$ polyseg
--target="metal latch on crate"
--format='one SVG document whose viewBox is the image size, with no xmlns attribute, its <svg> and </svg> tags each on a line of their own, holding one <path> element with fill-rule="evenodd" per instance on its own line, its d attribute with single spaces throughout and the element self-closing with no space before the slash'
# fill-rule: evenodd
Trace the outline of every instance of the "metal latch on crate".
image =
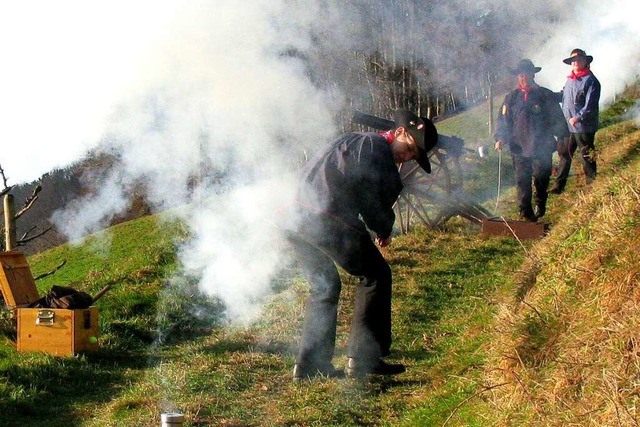
<svg viewBox="0 0 640 427">
<path fill-rule="evenodd" d="M 51 310 L 39 310 L 37 316 L 36 324 L 38 325 L 49 326 L 53 326 L 54 322 L 55 312 Z"/>
</svg>

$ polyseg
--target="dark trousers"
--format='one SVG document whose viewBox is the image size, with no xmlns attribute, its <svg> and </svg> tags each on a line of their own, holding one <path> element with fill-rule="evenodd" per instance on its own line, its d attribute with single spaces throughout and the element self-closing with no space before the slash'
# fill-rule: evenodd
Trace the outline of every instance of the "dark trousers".
<svg viewBox="0 0 640 427">
<path fill-rule="evenodd" d="M 574 153 L 579 147 L 579 161 L 581 162 L 587 184 L 591 184 L 595 178 L 597 170 L 595 156 L 595 133 L 571 133 L 568 141 L 558 146 L 559 163 L 558 172 L 555 183 L 555 187 L 560 190 L 564 190 L 569 174 Z"/>
<path fill-rule="evenodd" d="M 537 207 L 544 212 L 546 208 L 546 203 L 548 196 L 548 186 L 550 179 L 552 167 L 552 153 L 546 153 L 533 158 L 513 155 L 517 190 L 516 194 L 517 202 L 520 214 L 527 216 L 533 215 L 532 202 L 532 197 Z M 532 190 L 532 182 L 534 191 Z"/>
<path fill-rule="evenodd" d="M 296 362 L 304 366 L 321 368 L 331 363 L 335 347 L 338 303 L 341 289 L 341 283 L 336 264 L 343 268 L 346 272 L 360 279 L 355 289 L 355 302 L 348 346 L 348 356 L 356 358 L 377 358 L 389 355 L 391 340 L 391 269 L 368 234 L 357 232 L 335 236 L 333 240 L 310 241 L 293 236 L 290 240 L 297 258 L 310 285 L 310 295 L 307 302 L 301 340 Z"/>
</svg>

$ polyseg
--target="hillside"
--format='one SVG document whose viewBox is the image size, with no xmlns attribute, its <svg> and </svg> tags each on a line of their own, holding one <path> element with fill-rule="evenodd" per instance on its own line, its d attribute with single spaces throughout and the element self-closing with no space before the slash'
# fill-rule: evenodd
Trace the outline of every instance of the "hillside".
<svg viewBox="0 0 640 427">
<path fill-rule="evenodd" d="M 395 378 L 373 378 L 365 382 L 330 379 L 295 385 L 290 377 L 307 287 L 295 266 L 289 266 L 278 279 L 261 318 L 244 328 L 223 323 L 218 302 L 199 293 L 194 279 L 179 274 L 174 247 L 190 237 L 183 225 L 164 216 L 148 216 L 114 226 L 80 246 L 61 245 L 28 258 L 33 272 L 39 274 L 67 259 L 65 269 L 38 282 L 41 294 L 54 284 L 63 283 L 94 294 L 108 283 L 113 287 L 100 302 L 100 351 L 70 359 L 15 352 L 10 343 L 15 336 L 10 313 L 0 311 L 0 426 L 158 426 L 161 411 L 184 411 L 189 426 L 321 426 L 635 425 L 639 386 L 638 285 L 640 238 L 640 128 L 633 122 L 617 120 L 596 135 L 601 154 L 600 175 L 594 186 L 585 189 L 579 175 L 571 177 L 567 193 L 550 199 L 548 218 L 552 225 L 549 235 L 538 241 L 481 237 L 478 225 L 452 218 L 441 230 L 417 228 L 409 234 L 397 236 L 385 253 L 394 271 L 394 341 L 392 358 L 408 365 L 408 372 Z M 441 133 L 462 135 L 470 146 L 486 144 L 485 105 L 439 124 Z M 466 171 L 466 189 L 479 198 L 480 179 L 489 190 L 482 195 L 488 210 L 496 205 L 497 156 L 493 154 Z M 353 279 L 345 277 L 339 324 L 336 366 L 344 367 L 346 334 L 349 328 Z M 513 213 L 513 192 L 508 180 L 504 182 L 498 210 L 505 215 Z"/>
<path fill-rule="evenodd" d="M 97 155 L 90 153 L 86 157 L 63 169 L 57 169 L 45 174 L 36 181 L 17 185 L 11 191 L 15 199 L 16 207 L 20 207 L 31 195 L 36 185 L 42 188 L 36 201 L 16 223 L 17 233 L 19 237 L 31 230 L 30 236 L 38 234 L 49 229 L 44 235 L 28 242 L 18 249 L 27 254 L 34 254 L 44 250 L 52 248 L 67 242 L 68 238 L 58 230 L 56 226 L 50 219 L 53 213 L 76 199 L 96 192 L 95 186 L 100 184 L 109 172 L 116 159 L 108 155 Z M 151 210 L 144 199 L 142 191 L 135 189 L 130 193 L 130 204 L 127 210 L 111 220 L 110 226 L 149 214 Z M 10 183 L 10 171 L 6 171 Z"/>
<path fill-rule="evenodd" d="M 640 175 L 640 132 L 636 126 L 627 123 L 610 127 L 600 133 L 600 140 L 613 142 L 602 152 L 601 161 L 607 168 L 597 185 L 588 191 L 580 190 L 557 200 L 563 214 L 547 238 L 527 251 L 523 265 L 514 279 L 512 291 L 499 301 L 490 361 L 486 367 L 486 384 L 501 384 L 488 400 L 497 410 L 503 424 L 570 425 L 637 425 L 639 418 L 637 413 L 640 371 Z"/>
</svg>

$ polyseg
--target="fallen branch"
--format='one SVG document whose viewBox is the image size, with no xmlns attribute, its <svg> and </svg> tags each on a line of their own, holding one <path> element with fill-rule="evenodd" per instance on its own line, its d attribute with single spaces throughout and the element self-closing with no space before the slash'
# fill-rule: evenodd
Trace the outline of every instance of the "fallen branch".
<svg viewBox="0 0 640 427">
<path fill-rule="evenodd" d="M 60 269 L 65 265 L 67 261 L 65 260 L 63 260 L 58 266 L 53 269 L 49 271 L 34 277 L 34 280 L 38 280 L 51 275 L 53 274 Z"/>
<path fill-rule="evenodd" d="M 111 285 L 107 285 L 104 287 L 97 293 L 93 296 L 93 301 L 94 303 L 106 293 L 111 287 Z"/>
<path fill-rule="evenodd" d="M 465 399 L 457 405 L 442 425 L 444 427 L 461 407 L 466 403 L 475 397 L 485 392 L 493 389 L 499 387 L 509 384 L 509 382 L 505 382 L 505 383 L 498 384 L 491 386 L 485 388 L 472 395 Z"/>
</svg>

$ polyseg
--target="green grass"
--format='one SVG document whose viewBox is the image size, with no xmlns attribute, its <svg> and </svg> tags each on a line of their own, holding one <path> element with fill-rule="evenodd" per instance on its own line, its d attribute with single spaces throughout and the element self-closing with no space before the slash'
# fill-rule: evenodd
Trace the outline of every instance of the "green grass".
<svg viewBox="0 0 640 427">
<path fill-rule="evenodd" d="M 490 111 L 488 102 L 484 102 L 478 106 L 441 122 L 436 122 L 436 127 L 439 133 L 450 136 L 453 135 L 465 140 L 465 145 L 470 148 L 475 148 L 482 145 L 493 147 L 493 137 L 490 126 Z M 493 110 L 494 120 L 496 118 L 505 94 L 496 94 L 493 100 Z"/>
<path fill-rule="evenodd" d="M 514 270 L 520 261 L 519 246 L 511 239 L 481 239 L 465 224 L 451 224 L 460 232 L 423 230 L 397 237 L 393 248 L 387 254 L 396 276 L 394 307 L 395 358 L 409 365 L 409 373 L 396 379 L 375 379 L 365 384 L 350 380 L 327 380 L 293 385 L 291 378 L 295 341 L 300 325 L 306 286 L 300 280 L 274 297 L 264 318 L 253 327 L 236 329 L 213 324 L 207 333 L 188 331 L 184 340 L 159 343 L 153 331 L 166 330 L 179 322 L 162 321 L 156 309 L 166 304 L 165 315 L 190 312 L 180 301 L 188 297 L 184 294 L 168 294 L 159 278 L 163 272 L 175 269 L 170 264 L 148 262 L 166 251 L 165 245 L 148 237 L 156 236 L 163 241 L 177 229 L 175 224 L 156 224 L 151 217 L 121 225 L 115 232 L 129 235 L 141 232 L 146 235 L 147 249 L 119 269 L 120 281 L 98 304 L 102 318 L 101 349 L 97 353 L 74 358 L 57 358 L 43 355 L 17 353 L 6 344 L 1 345 L 0 386 L 0 411 L 16 425 L 110 425 L 153 425 L 166 404 L 186 412 L 194 425 L 412 425 L 412 420 L 447 418 L 452 404 L 464 400 L 474 388 L 467 378 L 482 362 L 483 329 L 492 318 L 491 295 L 505 283 L 505 269 Z M 113 237 L 107 257 L 99 257 L 77 269 L 93 272 L 91 282 L 78 279 L 74 283 L 88 289 L 117 281 L 112 270 L 99 272 L 101 263 L 113 263 L 122 247 Z M 335 365 L 343 366 L 353 280 L 346 276 Z M 35 257 L 34 267 L 57 262 L 60 250 L 72 259 L 69 251 L 87 251 L 80 248 L 62 248 Z"/>
<path fill-rule="evenodd" d="M 220 303 L 200 294 L 193 278 L 181 276 L 175 253 L 176 245 L 189 240 L 189 233 L 181 223 L 150 216 L 119 225 L 78 245 L 64 245 L 28 258 L 34 275 L 48 271 L 66 259 L 65 267 L 37 283 L 42 294 L 54 284 L 68 285 L 93 294 L 108 284 L 113 288 L 99 301 L 101 334 L 97 353 L 61 358 L 35 353 L 18 353 L 13 347 L 12 317 L 6 310 L 0 313 L 0 426 L 157 426 L 161 412 L 176 410 L 186 413 L 186 426 L 433 426 L 492 426 L 498 418 L 535 425 L 525 408 L 508 415 L 497 413 L 488 398 L 502 384 L 487 382 L 486 373 L 491 367 L 489 358 L 499 345 L 492 338 L 503 299 L 526 294 L 513 283 L 535 242 L 519 242 L 514 239 L 482 237 L 478 226 L 452 218 L 441 231 L 415 228 L 411 234 L 396 236 L 391 247 L 383 250 L 394 271 L 393 334 L 392 359 L 407 364 L 408 372 L 393 378 L 371 378 L 364 382 L 347 379 L 320 379 L 312 382 L 292 383 L 291 374 L 307 288 L 294 265 L 286 274 L 259 320 L 243 328 L 222 323 Z M 552 317 L 531 317 L 516 333 L 527 334 L 532 366 L 536 364 L 543 348 L 555 339 Z M 335 365 L 343 368 L 352 307 L 354 278 L 345 276 L 340 310 Z M 480 188 L 479 182 L 495 175 L 496 158 L 475 162 L 464 188 Z M 463 115 L 438 125 L 470 141 L 473 126 L 465 125 Z M 563 241 L 566 246 L 588 243 L 587 228 Z M 548 217 L 560 220 L 562 203 L 552 203 Z M 473 110 L 469 123 L 477 123 L 485 113 Z M 617 128 L 616 139 L 627 133 Z"/>
</svg>

